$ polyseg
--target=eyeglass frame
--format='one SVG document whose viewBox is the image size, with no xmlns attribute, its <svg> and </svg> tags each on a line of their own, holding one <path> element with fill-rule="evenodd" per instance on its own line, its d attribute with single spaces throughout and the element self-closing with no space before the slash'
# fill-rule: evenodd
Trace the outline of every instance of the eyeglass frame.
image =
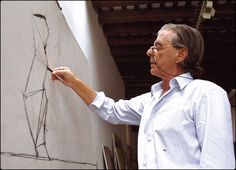
<svg viewBox="0 0 236 170">
<path fill-rule="evenodd" d="M 150 48 L 153 52 L 154 50 L 161 51 L 161 50 L 169 47 L 173 47 L 176 48 L 178 46 L 169 45 L 163 46 L 157 45 L 160 47 L 154 46 L 150 47 Z"/>
</svg>

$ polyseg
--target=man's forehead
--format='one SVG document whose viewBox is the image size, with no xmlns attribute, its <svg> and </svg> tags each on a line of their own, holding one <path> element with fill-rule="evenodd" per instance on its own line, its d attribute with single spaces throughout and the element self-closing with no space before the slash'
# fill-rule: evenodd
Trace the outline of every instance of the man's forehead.
<svg viewBox="0 0 236 170">
<path fill-rule="evenodd" d="M 175 34 L 173 31 L 169 30 L 162 30 L 158 32 L 156 41 L 165 42 L 171 42 L 172 38 L 176 35 Z"/>
</svg>

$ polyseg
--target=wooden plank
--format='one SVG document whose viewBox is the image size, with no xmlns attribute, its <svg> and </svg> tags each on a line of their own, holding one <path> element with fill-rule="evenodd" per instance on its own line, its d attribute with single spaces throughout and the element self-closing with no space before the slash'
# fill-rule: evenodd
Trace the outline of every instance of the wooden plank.
<svg viewBox="0 0 236 170">
<path fill-rule="evenodd" d="M 155 42 L 156 36 L 157 35 L 140 35 L 136 36 L 123 36 L 125 37 L 119 36 L 111 36 L 106 39 L 108 39 L 108 43 L 113 46 L 126 46 L 131 44 L 132 45 L 140 45 L 153 44 L 154 40 Z"/>
<path fill-rule="evenodd" d="M 103 26 L 104 33 L 108 38 L 108 36 L 117 35 L 124 35 L 129 34 L 133 35 L 138 34 L 138 35 L 143 34 L 151 34 L 155 33 L 156 34 L 159 29 L 164 25 L 164 22 L 160 21 L 162 22 L 152 23 L 146 23 L 148 22 L 140 23 L 127 23 L 111 24 L 107 24 Z"/>
<path fill-rule="evenodd" d="M 157 36 L 156 35 L 152 35 L 148 34 L 150 35 L 137 35 L 131 36 L 133 35 L 121 36 L 111 36 L 107 37 L 108 42 L 110 46 L 115 46 L 113 47 L 122 46 L 127 47 L 128 45 L 135 46 L 144 46 L 148 44 L 152 45 L 154 42 Z M 224 46 L 229 46 L 225 43 L 234 44 L 235 40 L 235 33 L 225 32 L 227 33 L 207 33 L 209 34 L 204 33 L 203 36 L 205 43 L 206 46 L 215 44 L 216 45 L 220 43 L 224 43 Z"/>
<path fill-rule="evenodd" d="M 100 1 L 92 1 L 93 6 L 96 8 L 108 7 L 121 6 L 135 5 L 144 4 L 159 3 L 162 1 L 154 0 L 145 0 L 147 1 L 141 0 L 131 1 L 121 0 L 119 1 L 115 0 L 117 1 L 111 0 L 102 1 L 98 0 Z"/>
<path fill-rule="evenodd" d="M 152 44 L 150 44 L 150 46 L 148 44 L 147 46 L 143 45 L 131 46 L 133 45 L 127 46 L 110 47 L 111 51 L 112 56 L 116 57 L 125 56 L 133 56 L 137 55 L 138 56 L 142 56 L 146 57 L 146 52 Z M 205 52 L 213 54 L 215 54 L 218 56 L 219 54 L 223 54 L 227 51 L 232 52 L 230 53 L 235 54 L 235 44 L 233 43 L 227 43 L 219 44 L 219 42 L 216 43 L 206 44 L 205 48 Z"/>
<path fill-rule="evenodd" d="M 146 46 L 139 46 L 133 47 L 135 46 L 130 46 L 125 48 L 123 47 L 113 47 L 109 48 L 111 49 L 111 54 L 114 56 L 124 56 L 137 55 L 141 55 L 139 54 L 146 56 L 146 53 L 149 47 L 148 45 Z"/>
<path fill-rule="evenodd" d="M 106 37 L 112 36 L 123 35 L 133 35 L 152 34 L 156 34 L 161 27 L 166 23 L 162 21 L 158 21 L 160 22 L 153 22 L 133 23 L 122 23 L 116 24 L 118 23 L 111 24 L 107 24 L 103 25 L 104 35 L 105 33 Z M 204 34 L 205 32 L 210 31 L 213 33 L 219 33 L 219 31 L 226 30 L 227 32 L 231 32 L 236 29 L 235 28 L 235 21 L 231 19 L 230 20 L 225 19 L 223 23 L 222 20 L 206 20 L 202 23 L 200 27 L 200 31 Z M 185 20 L 182 22 L 188 25 L 192 25 L 192 21 Z M 178 23 L 177 21 L 173 20 L 173 23 Z"/>
<path fill-rule="evenodd" d="M 106 146 L 103 145 L 102 147 L 102 151 L 105 164 L 105 168 L 106 170 L 113 169 L 114 169 L 114 164 L 112 155 L 110 149 Z"/>
<path fill-rule="evenodd" d="M 123 23 L 142 22 L 154 22 L 159 21 L 176 19 L 178 18 L 183 19 L 187 19 L 194 16 L 194 8 L 189 7 L 191 8 L 185 8 L 184 10 L 181 8 L 168 8 L 158 9 L 138 10 L 129 10 L 109 11 L 101 11 L 99 14 L 99 22 L 103 24 L 114 23 Z"/>
</svg>

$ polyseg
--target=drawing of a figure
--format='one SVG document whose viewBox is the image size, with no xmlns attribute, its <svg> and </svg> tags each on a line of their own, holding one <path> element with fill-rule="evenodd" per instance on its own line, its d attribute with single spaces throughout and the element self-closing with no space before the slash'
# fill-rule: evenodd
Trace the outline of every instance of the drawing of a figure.
<svg viewBox="0 0 236 170">
<path fill-rule="evenodd" d="M 20 168 L 26 168 L 59 167 L 81 168 L 86 166 L 98 168 L 97 162 L 83 161 L 83 152 L 71 152 L 71 142 L 78 142 L 77 139 L 73 141 L 69 138 L 64 138 L 64 133 L 60 133 L 60 129 L 52 129 L 56 122 L 64 118 L 63 116 L 53 120 L 53 114 L 63 108 L 63 104 L 54 106 L 50 101 L 58 101 L 57 98 L 49 99 L 55 92 L 52 88 L 48 90 L 49 84 L 52 85 L 50 80 L 49 54 L 53 52 L 51 47 L 56 47 L 54 50 L 59 54 L 63 54 L 60 50 L 60 46 L 57 48 L 57 45 L 62 43 L 76 43 L 72 36 L 66 37 L 60 35 L 72 35 L 65 21 L 61 12 L 46 10 L 44 3 L 27 3 L 23 4 L 14 4 L 10 3 L 4 4 L 5 7 L 2 18 L 5 26 L 2 32 L 4 36 L 3 40 L 8 40 L 4 42 L 3 58 L 4 64 L 3 70 L 4 80 L 8 80 L 8 77 L 14 80 L 2 82 L 4 91 L 3 95 L 5 98 L 3 109 L 4 120 L 1 121 L 1 132 L 4 132 L 2 136 L 4 144 L 1 148 L 1 168 L 5 169 Z M 19 8 L 19 17 L 15 17 L 15 7 Z M 43 15 L 38 13 L 31 14 L 33 9 L 44 13 Z M 12 47 L 16 47 L 17 51 L 11 51 Z M 18 18 L 22 18 L 23 22 L 18 22 Z M 62 146 L 66 146 L 61 150 L 56 150 Z M 20 62 L 16 63 L 16 57 L 18 57 Z M 20 135 L 24 139 L 17 140 Z M 66 27 L 58 28 L 64 24 Z M 62 90 L 59 85 L 57 90 Z M 55 96 L 60 98 L 62 94 Z M 52 55 L 51 59 L 55 61 Z M 56 136 L 60 134 L 63 136 Z M 8 74 L 10 71 L 10 77 Z"/>
<path fill-rule="evenodd" d="M 34 54 L 32 58 L 32 62 L 30 66 L 25 88 L 22 93 L 24 102 L 25 109 L 25 113 L 30 133 L 31 138 L 33 143 L 35 157 L 47 157 L 50 161 L 49 151 L 48 153 L 46 138 L 46 133 L 47 131 L 46 124 L 48 105 L 48 100 L 45 85 L 47 70 L 48 63 L 46 50 L 49 33 L 49 29 L 47 23 L 46 17 L 40 14 L 33 14 L 32 19 L 33 40 L 34 42 L 33 46 Z"/>
</svg>

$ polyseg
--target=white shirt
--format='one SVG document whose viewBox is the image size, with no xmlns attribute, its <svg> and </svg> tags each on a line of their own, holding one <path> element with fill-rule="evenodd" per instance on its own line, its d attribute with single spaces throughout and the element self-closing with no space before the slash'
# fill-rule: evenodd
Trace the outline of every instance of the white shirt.
<svg viewBox="0 0 236 170">
<path fill-rule="evenodd" d="M 197 79 L 193 80 L 189 72 L 181 75 L 189 78 L 176 77 L 170 81 L 170 88 L 166 93 L 161 96 L 162 88 L 162 82 L 155 84 L 151 87 L 151 92 L 138 96 L 129 100 L 120 100 L 116 102 L 110 98 L 106 97 L 103 92 L 98 92 L 96 98 L 88 107 L 93 111 L 99 114 L 103 119 L 115 124 L 120 124 L 139 125 L 138 144 L 138 163 L 140 169 L 149 168 L 147 169 L 180 168 L 207 168 L 234 169 L 235 167 L 231 114 L 231 109 L 226 92 L 219 86 L 211 82 Z"/>
</svg>

